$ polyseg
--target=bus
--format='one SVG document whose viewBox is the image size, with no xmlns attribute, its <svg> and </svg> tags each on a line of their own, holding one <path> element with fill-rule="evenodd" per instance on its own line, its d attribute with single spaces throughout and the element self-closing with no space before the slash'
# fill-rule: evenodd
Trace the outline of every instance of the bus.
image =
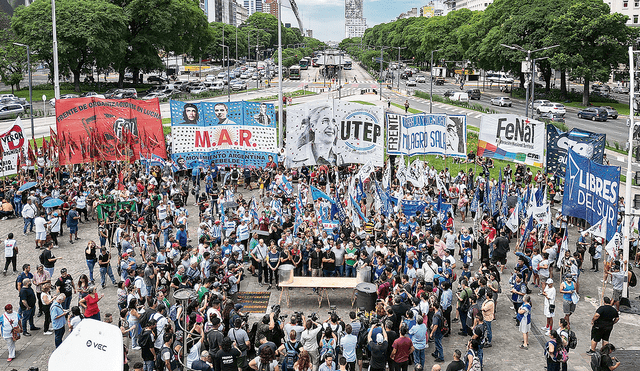
<svg viewBox="0 0 640 371">
<path fill-rule="evenodd" d="M 310 62 L 310 58 L 306 57 L 302 59 L 299 62 L 300 69 L 304 70 L 308 69 Z"/>
<path fill-rule="evenodd" d="M 300 80 L 300 71 L 301 67 L 297 65 L 296 65 L 289 67 L 289 78 L 292 80 Z"/>
<path fill-rule="evenodd" d="M 351 70 L 352 68 L 352 61 L 349 59 L 345 59 L 344 62 L 344 67 L 342 67 L 346 70 Z"/>
<path fill-rule="evenodd" d="M 317 60 L 318 62 L 318 57 L 314 57 L 313 59 L 312 57 L 312 67 L 318 67 Z"/>
</svg>

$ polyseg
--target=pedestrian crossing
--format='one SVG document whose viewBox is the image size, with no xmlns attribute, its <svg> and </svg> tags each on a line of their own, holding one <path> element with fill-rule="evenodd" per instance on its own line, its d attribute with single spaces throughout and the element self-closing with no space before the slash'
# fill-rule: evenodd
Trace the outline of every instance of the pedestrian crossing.
<svg viewBox="0 0 640 371">
<path fill-rule="evenodd" d="M 433 112 L 436 113 L 459 114 L 464 114 L 468 117 L 472 117 L 480 119 L 484 113 L 464 108 L 446 104 L 439 102 L 433 101 Z M 384 92 L 385 96 L 392 95 L 396 97 L 401 99 L 405 99 L 409 98 L 410 100 L 415 101 L 426 104 L 431 102 L 427 99 L 421 98 L 413 96 L 409 97 L 405 95 L 400 94 L 395 91 L 385 90 Z"/>
</svg>

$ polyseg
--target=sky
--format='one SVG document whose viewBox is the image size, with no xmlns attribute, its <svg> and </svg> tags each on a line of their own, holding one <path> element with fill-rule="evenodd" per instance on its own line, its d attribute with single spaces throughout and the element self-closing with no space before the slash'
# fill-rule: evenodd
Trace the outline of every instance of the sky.
<svg viewBox="0 0 640 371">
<path fill-rule="evenodd" d="M 344 4 L 345 0 L 295 0 L 305 29 L 312 29 L 314 38 L 324 41 L 341 41 L 344 37 Z M 413 7 L 418 7 L 426 5 L 430 0 L 364 0 L 363 12 L 369 27 L 394 20 L 398 15 L 409 10 Z M 282 19 L 283 23 L 291 23 L 295 28 L 297 25 L 297 21 L 291 9 L 285 8 L 285 5 L 290 6 L 288 0 L 282 0 Z"/>
</svg>

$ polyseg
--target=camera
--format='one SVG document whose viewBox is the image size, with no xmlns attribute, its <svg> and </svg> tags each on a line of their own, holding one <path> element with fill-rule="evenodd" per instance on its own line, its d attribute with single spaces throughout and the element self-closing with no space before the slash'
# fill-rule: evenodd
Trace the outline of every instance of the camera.
<svg viewBox="0 0 640 371">
<path fill-rule="evenodd" d="M 304 326 L 303 319 L 304 312 L 299 312 L 295 311 L 293 316 L 296 320 L 296 324 L 299 326 Z"/>
<path fill-rule="evenodd" d="M 312 312 L 314 313 L 311 313 L 310 318 L 313 322 L 316 322 L 319 318 L 316 312 Z"/>
</svg>

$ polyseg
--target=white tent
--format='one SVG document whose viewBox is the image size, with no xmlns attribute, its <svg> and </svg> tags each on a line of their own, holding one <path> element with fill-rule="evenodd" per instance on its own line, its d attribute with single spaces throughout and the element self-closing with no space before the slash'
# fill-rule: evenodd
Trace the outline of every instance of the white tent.
<svg viewBox="0 0 640 371">
<path fill-rule="evenodd" d="M 119 328 L 114 325 L 90 319 L 84 319 L 51 355 L 48 364 L 48 371 L 84 371 L 89 370 L 112 371 L 123 371 L 123 339 Z"/>
</svg>

